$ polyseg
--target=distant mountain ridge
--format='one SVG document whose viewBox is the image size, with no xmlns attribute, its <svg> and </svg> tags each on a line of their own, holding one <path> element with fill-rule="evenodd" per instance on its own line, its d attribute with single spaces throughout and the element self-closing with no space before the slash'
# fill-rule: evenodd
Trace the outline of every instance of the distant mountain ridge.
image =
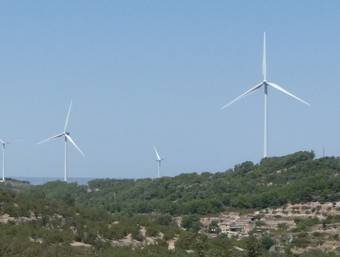
<svg viewBox="0 0 340 257">
<path fill-rule="evenodd" d="M 21 176 L 17 177 L 13 177 L 13 179 L 21 181 L 26 181 L 30 183 L 32 185 L 42 185 L 49 182 L 57 181 L 61 181 L 63 179 L 60 177 L 24 177 Z M 87 178 L 73 177 L 69 177 L 68 180 L 69 183 L 76 183 L 80 185 L 86 185 L 88 181 L 95 179 L 93 178 Z"/>
</svg>

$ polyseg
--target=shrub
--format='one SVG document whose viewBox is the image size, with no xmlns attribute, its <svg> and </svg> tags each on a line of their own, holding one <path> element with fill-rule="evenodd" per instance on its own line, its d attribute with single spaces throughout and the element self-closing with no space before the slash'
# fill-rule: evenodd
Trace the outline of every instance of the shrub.
<svg viewBox="0 0 340 257">
<path fill-rule="evenodd" d="M 198 215 L 187 215 L 182 218 L 182 227 L 186 229 L 197 233 L 201 226 L 200 219 Z"/>
<path fill-rule="evenodd" d="M 260 241 L 262 246 L 264 249 L 269 250 L 274 244 L 275 246 L 275 241 L 270 237 L 268 236 L 264 236 L 260 239 L 262 240 Z"/>
</svg>

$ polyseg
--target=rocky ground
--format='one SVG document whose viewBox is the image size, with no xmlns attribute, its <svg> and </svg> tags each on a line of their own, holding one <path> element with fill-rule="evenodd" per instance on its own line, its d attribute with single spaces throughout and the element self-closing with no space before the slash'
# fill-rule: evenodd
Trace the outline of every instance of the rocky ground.
<svg viewBox="0 0 340 257">
<path fill-rule="evenodd" d="M 318 249 L 328 252 L 336 250 L 340 245 L 340 223 L 334 222 L 327 224 L 326 219 L 330 216 L 340 216 L 340 202 L 330 203 L 324 203 L 313 202 L 304 204 L 289 204 L 280 208 L 273 209 L 269 208 L 244 214 L 236 212 L 227 212 L 212 216 L 201 218 L 202 228 L 199 232 L 206 234 L 211 237 L 215 237 L 222 234 L 231 237 L 242 238 L 250 235 L 261 236 L 265 235 L 269 236 L 275 240 L 275 251 L 281 251 L 288 243 L 295 246 L 291 249 L 294 253 L 298 254 L 311 249 Z M 119 240 L 114 240 L 110 243 L 115 246 L 122 246 L 141 247 L 141 246 L 155 243 L 157 239 L 162 239 L 163 235 L 161 233 L 156 237 L 147 237 L 145 228 L 142 226 L 140 232 L 144 239 L 143 241 L 139 241 L 135 240 L 129 235 Z M 31 217 L 19 217 L 15 218 L 5 214 L 0 216 L 0 222 L 3 223 L 13 222 L 17 224 L 37 219 L 32 213 Z M 309 225 L 302 229 L 297 226 L 297 220 L 314 220 L 316 224 Z M 169 249 L 174 249 L 177 238 L 168 241 Z M 210 224 L 213 222 L 217 225 L 218 229 L 211 232 Z M 70 245 L 77 246 L 89 246 L 78 242 L 74 242 Z M 175 221 L 180 225 L 182 219 L 178 216 Z M 297 244 L 293 242 L 304 242 L 304 244 Z"/>
<path fill-rule="evenodd" d="M 305 204 L 289 204 L 280 208 L 274 209 L 268 208 L 260 211 L 244 214 L 234 212 L 224 213 L 214 216 L 201 218 L 201 221 L 204 225 L 204 229 L 201 230 L 201 233 L 206 233 L 213 237 L 217 235 L 214 233 L 209 233 L 209 225 L 213 220 L 217 221 L 219 228 L 219 233 L 227 235 L 229 237 L 246 237 L 250 235 L 267 235 L 273 238 L 278 245 L 275 246 L 282 249 L 285 245 L 290 244 L 295 241 L 301 241 L 308 242 L 308 247 L 294 247 L 292 251 L 298 254 L 311 249 L 318 249 L 329 252 L 337 249 L 340 245 L 340 223 L 327 224 L 325 221 L 330 215 L 335 216 L 340 215 L 340 202 L 330 203 L 324 203 L 313 202 Z M 319 220 L 318 224 L 308 226 L 303 229 L 297 228 L 296 220 Z"/>
</svg>

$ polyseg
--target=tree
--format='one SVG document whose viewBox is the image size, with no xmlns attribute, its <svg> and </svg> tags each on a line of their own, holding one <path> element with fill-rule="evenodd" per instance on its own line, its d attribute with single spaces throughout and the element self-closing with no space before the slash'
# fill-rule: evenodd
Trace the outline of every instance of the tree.
<svg viewBox="0 0 340 257">
<path fill-rule="evenodd" d="M 187 215 L 182 218 L 182 227 L 186 229 L 195 232 L 199 232 L 197 231 L 201 228 L 201 224 L 200 219 L 198 215 Z"/>
<path fill-rule="evenodd" d="M 258 240 L 254 237 L 252 236 L 247 239 L 246 244 L 247 257 L 254 257 L 261 256 L 262 254 L 262 247 Z"/>
<path fill-rule="evenodd" d="M 209 225 L 208 229 L 209 233 L 219 234 L 221 231 L 221 230 L 218 225 L 218 221 L 216 220 L 212 220 L 210 224 Z"/>
<path fill-rule="evenodd" d="M 274 244 L 275 246 L 275 242 L 271 237 L 267 236 L 263 236 L 261 239 L 261 244 L 264 249 L 269 250 Z"/>
</svg>

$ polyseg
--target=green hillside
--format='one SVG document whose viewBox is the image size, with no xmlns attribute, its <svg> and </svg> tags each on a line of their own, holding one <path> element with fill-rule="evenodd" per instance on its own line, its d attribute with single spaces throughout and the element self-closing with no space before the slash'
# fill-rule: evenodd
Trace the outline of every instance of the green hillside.
<svg viewBox="0 0 340 257">
<path fill-rule="evenodd" d="M 284 157 L 273 157 L 262 159 L 258 165 L 248 161 L 238 165 L 231 169 L 224 172 L 214 173 L 205 172 L 201 173 L 181 174 L 175 177 L 164 177 L 156 179 L 100 179 L 89 181 L 89 187 L 82 187 L 75 184 L 66 184 L 58 182 L 32 188 L 31 192 L 42 195 L 51 199 L 58 199 L 81 204 L 92 208 L 101 209 L 114 213 L 120 212 L 143 213 L 168 213 L 172 215 L 197 214 L 202 215 L 217 213 L 233 209 L 250 209 L 273 207 L 277 207 L 287 203 L 291 203 L 317 201 L 322 202 L 328 201 L 332 202 L 340 200 L 340 179 L 338 175 L 340 171 L 340 158 L 329 157 L 314 159 L 314 152 L 298 152 Z"/>
<path fill-rule="evenodd" d="M 244 162 L 225 172 L 213 173 L 206 172 L 199 174 L 193 173 L 155 179 L 98 179 L 90 181 L 88 186 L 57 181 L 38 186 L 12 181 L 0 184 L 0 256 L 127 256 L 131 257 L 138 256 L 204 256 L 208 257 L 227 256 L 340 256 L 340 247 L 336 248 L 340 239 L 340 209 L 337 204 L 340 200 L 340 159 L 336 157 L 314 158 L 314 152 L 298 152 L 287 156 L 262 159 L 259 164 Z M 229 232 L 223 233 L 223 224 L 228 224 Z M 318 202 L 315 208 L 308 207 L 310 202 Z M 242 221 L 245 225 L 242 230 L 237 221 Z M 328 243 L 331 247 L 318 247 Z M 330 203 L 325 208 L 321 203 Z M 287 242 L 286 237 L 295 238 Z"/>
</svg>

